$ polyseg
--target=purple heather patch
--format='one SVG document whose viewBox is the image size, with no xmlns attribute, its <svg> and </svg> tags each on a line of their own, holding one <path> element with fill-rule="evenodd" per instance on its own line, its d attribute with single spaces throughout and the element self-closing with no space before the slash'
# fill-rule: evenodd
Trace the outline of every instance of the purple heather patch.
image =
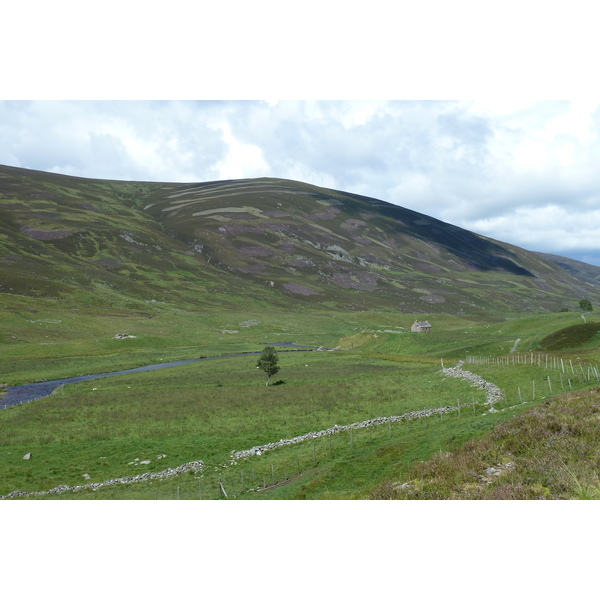
<svg viewBox="0 0 600 600">
<path fill-rule="evenodd" d="M 351 236 L 351 239 L 358 244 L 363 245 L 365 246 L 370 245 L 373 243 L 370 239 L 360 236 Z"/>
<path fill-rule="evenodd" d="M 550 286 L 543 281 L 538 279 L 537 279 L 532 282 L 536 285 L 541 289 L 545 291 L 551 291 L 552 289 Z"/>
<path fill-rule="evenodd" d="M 317 227 L 308 225 L 315 237 L 319 243 L 324 243 L 325 240 L 330 243 L 337 244 L 340 242 L 340 238 L 335 235 Z M 307 237 L 307 232 L 304 232 L 303 237 Z"/>
<path fill-rule="evenodd" d="M 330 207 L 327 211 L 315 214 L 305 215 L 308 218 L 312 220 L 322 221 L 334 219 L 340 212 L 340 210 L 334 207 Z"/>
<path fill-rule="evenodd" d="M 49 231 L 36 229 L 28 226 L 21 226 L 20 231 L 33 239 L 45 241 L 52 240 L 63 239 L 79 231 L 78 229 Z"/>
<path fill-rule="evenodd" d="M 313 295 L 318 295 L 318 292 L 309 287 L 294 283 L 285 283 L 282 287 L 291 292 L 297 294 L 306 296 Z"/>
<path fill-rule="evenodd" d="M 360 227 L 365 225 L 367 224 L 363 221 L 355 219 L 348 219 L 341 224 L 341 228 L 347 231 L 354 231 Z"/>
<path fill-rule="evenodd" d="M 261 264 L 256 264 L 240 267 L 233 267 L 238 271 L 249 274 L 253 274 L 268 275 L 268 273 L 265 265 Z"/>
<path fill-rule="evenodd" d="M 277 252 L 269 248 L 261 246 L 251 246 L 249 247 L 241 247 L 237 249 L 240 253 L 246 256 L 253 257 L 262 257 L 273 256 Z"/>
<path fill-rule="evenodd" d="M 291 229 L 291 226 L 287 224 L 283 223 L 272 223 L 274 224 L 270 224 L 266 227 L 270 230 L 275 231 L 286 231 Z"/>
<path fill-rule="evenodd" d="M 378 274 L 363 272 L 357 272 L 347 273 L 337 272 L 332 276 L 332 282 L 340 287 L 348 289 L 354 289 L 364 291 L 374 291 L 377 287 Z"/>
<path fill-rule="evenodd" d="M 290 253 L 294 252 L 296 250 L 296 246 L 293 243 L 289 242 L 281 242 L 277 248 L 277 249 L 283 252 Z"/>
<path fill-rule="evenodd" d="M 121 264 L 110 258 L 102 258 L 93 262 L 96 262 L 94 263 L 100 266 L 109 269 L 121 268 Z"/>
<path fill-rule="evenodd" d="M 414 267 L 420 270 L 420 271 L 434 273 L 438 273 L 443 271 L 443 269 L 437 265 L 430 263 L 415 263 Z"/>
</svg>

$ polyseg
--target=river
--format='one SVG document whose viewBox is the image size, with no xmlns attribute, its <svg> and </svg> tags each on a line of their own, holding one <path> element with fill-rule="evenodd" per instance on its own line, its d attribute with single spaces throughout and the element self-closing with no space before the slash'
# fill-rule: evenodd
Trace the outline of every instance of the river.
<svg viewBox="0 0 600 600">
<path fill-rule="evenodd" d="M 247 352 L 241 353 L 199 358 L 153 364 L 130 369 L 99 374 L 86 375 L 27 384 L 6 388 L 6 394 L 0 398 L 0 409 L 26 403 L 49 396 L 60 386 L 85 381 L 128 374 L 144 372 L 180 366 L 202 361 L 251 355 L 257 355 L 262 352 Z M 290 342 L 267 344 L 267 345 L 290 348 L 302 348 L 306 352 L 327 349 L 297 345 Z"/>
</svg>

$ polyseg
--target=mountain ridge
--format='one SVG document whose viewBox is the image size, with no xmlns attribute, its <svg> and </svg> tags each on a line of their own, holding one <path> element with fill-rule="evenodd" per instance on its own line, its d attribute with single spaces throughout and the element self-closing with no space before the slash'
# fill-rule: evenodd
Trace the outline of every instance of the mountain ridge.
<svg viewBox="0 0 600 600">
<path fill-rule="evenodd" d="M 0 165 L 0 292 L 26 296 L 62 298 L 136 309 L 147 308 L 151 300 L 210 310 L 257 303 L 288 308 L 317 305 L 347 310 L 385 309 L 403 312 L 496 313 L 554 311 L 566 306 L 574 308 L 583 296 L 599 302 L 600 268 L 573 260 L 530 251 L 474 233 L 426 215 L 378 199 L 286 179 L 264 178 L 187 183 L 144 182 L 90 179 Z"/>
</svg>

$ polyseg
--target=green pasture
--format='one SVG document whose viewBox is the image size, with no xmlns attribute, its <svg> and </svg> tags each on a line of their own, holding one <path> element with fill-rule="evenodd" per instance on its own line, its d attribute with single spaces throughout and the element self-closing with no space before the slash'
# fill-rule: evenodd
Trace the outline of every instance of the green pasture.
<svg viewBox="0 0 600 600">
<path fill-rule="evenodd" d="M 183 475 L 168 480 L 138 483 L 52 496 L 47 499 L 219 499 L 224 488 L 229 498 L 262 499 L 363 498 L 384 481 L 398 481 L 418 462 L 477 438 L 552 395 L 590 385 L 583 377 L 564 377 L 534 365 L 466 365 L 468 369 L 497 384 L 507 394 L 496 413 L 488 413 L 484 393 L 461 380 L 442 377 L 439 370 L 471 355 L 507 356 L 517 337 L 521 339 L 517 350 L 527 352 L 551 332 L 577 323 L 578 315 L 563 313 L 492 323 L 477 323 L 453 316 L 427 315 L 435 330 L 430 334 L 408 334 L 413 319 L 423 316 L 368 311 L 348 314 L 321 312 L 288 314 L 249 312 L 199 314 L 163 309 L 150 318 L 105 316 L 89 320 L 77 315 L 54 324 L 43 313 L 20 332 L 22 341 L 2 344 L 2 380 L 8 384 L 115 370 L 156 362 L 261 350 L 264 345 L 278 341 L 345 349 L 334 351 L 304 352 L 279 350 L 281 370 L 267 389 L 265 374 L 256 368 L 257 355 L 203 361 L 185 366 L 67 385 L 48 398 L 0 411 L 0 496 L 15 490 L 42 491 L 61 485 L 75 486 L 170 468 L 201 459 L 207 467 L 200 473 Z M 460 412 L 346 432 L 281 448 L 231 464 L 231 452 L 342 425 L 424 409 L 460 405 Z M 74 342 L 62 329 L 65 324 L 82 332 Z M 134 334 L 136 339 L 112 340 L 118 331 Z M 53 346 L 39 341 L 47 335 L 56 337 Z M 401 333 L 384 333 L 395 327 Z"/>
</svg>

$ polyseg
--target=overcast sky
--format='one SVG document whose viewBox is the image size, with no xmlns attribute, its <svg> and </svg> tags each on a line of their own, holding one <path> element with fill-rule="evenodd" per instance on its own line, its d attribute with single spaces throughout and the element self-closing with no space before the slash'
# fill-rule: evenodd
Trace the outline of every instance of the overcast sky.
<svg viewBox="0 0 600 600">
<path fill-rule="evenodd" d="M 530 0 L 506 0 L 499 6 L 472 0 L 413 2 L 373 0 L 366 6 L 327 0 L 304 0 L 278 12 L 276 3 L 264 0 L 205 3 L 171 0 L 169 7 L 142 1 L 105 0 L 101 9 L 85 9 L 75 0 L 29 1 L 8 4 L 0 51 L 5 58 L 0 79 L 0 163 L 92 178 L 186 182 L 269 176 L 292 179 L 365 195 L 410 208 L 476 232 L 532 250 L 556 253 L 600 265 L 600 80 L 596 77 L 598 49 L 594 2 L 572 0 L 567 11 L 562 4 Z"/>
<path fill-rule="evenodd" d="M 83 177 L 157 181 L 191 182 L 268 176 L 286 178 L 365 195 L 410 208 L 476 232 L 532 250 L 561 254 L 600 265 L 600 103 L 591 101 L 284 101 L 0 101 L 0 163 Z"/>
</svg>

